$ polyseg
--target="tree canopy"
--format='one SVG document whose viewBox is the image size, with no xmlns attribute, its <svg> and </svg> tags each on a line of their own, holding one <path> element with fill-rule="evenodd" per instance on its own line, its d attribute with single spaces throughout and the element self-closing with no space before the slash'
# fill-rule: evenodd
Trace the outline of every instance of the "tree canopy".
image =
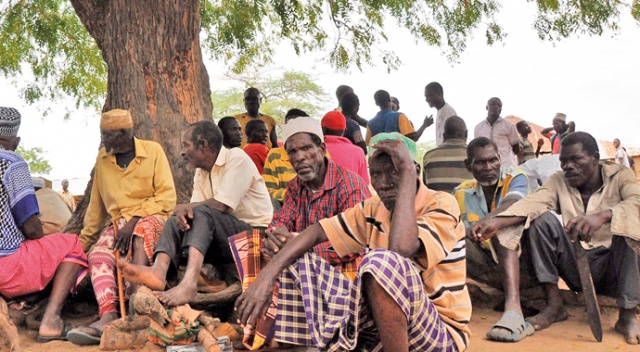
<svg viewBox="0 0 640 352">
<path fill-rule="evenodd" d="M 199 0 L 203 50 L 214 58 L 228 63 L 239 73 L 251 62 L 271 62 L 276 45 L 289 42 L 297 54 L 320 51 L 328 53 L 326 59 L 337 69 L 359 68 L 381 62 L 391 69 L 400 65 L 400 59 L 384 45 L 389 40 L 387 31 L 390 26 L 398 26 L 406 29 L 416 40 L 441 49 L 449 60 L 455 61 L 466 48 L 466 44 L 475 30 L 483 31 L 488 45 L 504 40 L 506 34 L 495 18 L 501 7 L 499 0 L 457 0 L 453 1 L 429 0 L 363 0 L 297 1 L 279 0 L 249 1 L 245 0 L 229 1 Z M 77 106 L 100 108 L 106 94 L 107 68 L 93 38 L 89 34 L 76 15 L 73 7 L 65 0 L 11 0 L 0 5 L 0 70 L 5 77 L 27 77 L 16 83 L 26 101 L 33 103 L 44 99 L 53 100 L 65 96 L 71 97 Z M 640 22 L 640 2 L 636 0 L 527 0 L 538 14 L 533 26 L 542 40 L 556 41 L 570 36 L 583 34 L 600 35 L 606 31 L 617 32 L 620 15 L 625 12 Z"/>
<path fill-rule="evenodd" d="M 27 149 L 22 146 L 19 146 L 16 151 L 19 154 L 23 157 L 29 166 L 30 171 L 32 174 L 45 175 L 51 172 L 52 168 L 49 163 L 44 156 L 45 153 L 41 147 L 35 147 Z"/>
</svg>

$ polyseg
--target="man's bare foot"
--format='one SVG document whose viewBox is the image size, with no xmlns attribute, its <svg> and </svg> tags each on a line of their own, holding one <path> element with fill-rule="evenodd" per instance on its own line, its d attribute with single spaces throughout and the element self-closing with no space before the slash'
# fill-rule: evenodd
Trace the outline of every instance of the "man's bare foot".
<svg viewBox="0 0 640 352">
<path fill-rule="evenodd" d="M 64 322 L 60 316 L 56 316 L 50 319 L 43 319 L 40 325 L 39 330 L 39 335 L 44 336 L 56 336 L 61 335 L 64 329 Z"/>
<path fill-rule="evenodd" d="M 133 264 L 121 259 L 117 261 L 117 266 L 121 269 L 124 279 L 134 284 L 141 284 L 145 285 L 151 289 L 159 291 L 164 289 L 166 286 L 166 279 L 163 274 L 155 270 L 154 267 L 150 267 Z"/>
<path fill-rule="evenodd" d="M 154 293 L 160 302 L 166 305 L 171 306 L 177 306 L 185 304 L 190 302 L 194 300 L 196 296 L 197 292 L 197 282 L 192 283 L 187 283 L 184 279 L 178 286 L 166 291 L 154 291 Z"/>
<path fill-rule="evenodd" d="M 543 311 L 536 315 L 525 319 L 528 322 L 534 327 L 536 331 L 540 331 L 545 329 L 554 323 L 562 321 L 568 319 L 568 314 L 566 310 L 563 305 L 558 306 L 547 306 Z"/>
<path fill-rule="evenodd" d="M 619 318 L 615 325 L 615 330 L 624 336 L 627 343 L 634 345 L 640 343 L 640 324 L 634 309 L 624 309 L 620 308 Z"/>
</svg>

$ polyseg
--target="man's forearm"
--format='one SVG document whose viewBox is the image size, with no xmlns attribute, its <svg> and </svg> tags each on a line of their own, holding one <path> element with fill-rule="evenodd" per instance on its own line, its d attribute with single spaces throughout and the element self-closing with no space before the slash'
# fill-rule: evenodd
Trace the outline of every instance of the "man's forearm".
<svg viewBox="0 0 640 352">
<path fill-rule="evenodd" d="M 232 209 L 228 206 L 212 198 L 211 199 L 205 200 L 203 203 L 218 211 L 223 213 L 227 213 Z"/>
<path fill-rule="evenodd" d="M 395 206 L 393 210 L 389 240 L 389 249 L 402 255 L 408 258 L 413 257 L 420 247 L 420 242 L 418 236 L 418 230 L 415 217 L 415 196 L 417 191 L 416 172 L 414 168 L 410 168 L 403 173 L 396 198 Z"/>
<path fill-rule="evenodd" d="M 314 224 L 296 236 L 278 252 L 261 272 L 259 275 L 264 275 L 268 278 L 273 280 L 288 266 L 307 252 L 313 247 L 318 244 L 328 240 L 324 231 L 319 224 Z"/>
</svg>

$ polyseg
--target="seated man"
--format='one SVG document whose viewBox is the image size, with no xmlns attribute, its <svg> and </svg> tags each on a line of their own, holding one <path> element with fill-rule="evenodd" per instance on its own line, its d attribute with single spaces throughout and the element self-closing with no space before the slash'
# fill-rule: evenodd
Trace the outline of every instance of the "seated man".
<svg viewBox="0 0 640 352">
<path fill-rule="evenodd" d="M 485 137 L 479 137 L 469 142 L 465 164 L 475 178 L 464 182 L 454 189 L 454 195 L 460 207 L 463 221 L 469 235 L 474 226 L 494 217 L 528 194 L 527 176 L 519 169 L 511 167 L 501 167 L 501 162 L 495 142 Z M 486 333 L 488 338 L 495 341 L 516 342 L 534 333 L 534 327 L 525 322 L 521 308 L 519 292 L 520 286 L 520 266 L 517 252 L 504 246 L 496 238 L 489 243 L 478 244 L 467 240 L 467 254 L 469 277 L 503 290 L 505 294 L 505 305 L 503 317 Z M 538 226 L 544 229 L 554 229 L 562 233 L 562 227 L 553 215 L 548 214 L 538 221 L 545 221 L 548 226 Z M 523 281 L 528 285 L 528 277 L 523 277 Z M 453 116 L 446 121 L 452 121 Z M 502 283 L 496 285 L 496 281 Z"/>
<path fill-rule="evenodd" d="M 233 254 L 237 253 L 236 263 L 242 276 L 244 288 L 254 279 L 262 265 L 262 258 L 251 256 L 249 252 L 253 253 L 252 244 L 260 243 L 265 248 L 274 243 L 280 249 L 294 237 L 291 233 L 298 233 L 321 220 L 338 214 L 370 197 L 368 187 L 360 177 L 326 157 L 326 145 L 322 143 L 323 133 L 321 126 L 316 120 L 309 117 L 300 117 L 287 123 L 284 128 L 285 148 L 297 175 L 289 183 L 282 208 L 276 212 L 267 233 L 268 238 L 265 242 L 260 238 L 255 238 L 256 234 L 252 234 L 248 241 L 245 235 L 235 236 L 231 243 Z M 340 258 L 327 241 L 319 244 L 313 248 L 314 252 L 349 278 L 353 280 L 361 259 L 360 254 L 353 254 Z M 251 342 L 251 333 L 245 335 L 245 346 L 256 348 L 267 342 L 256 338 Z M 266 328 L 259 327 L 254 334 L 262 338 L 267 336 L 270 325 Z M 358 152 L 362 153 L 358 147 L 352 145 Z"/>
<path fill-rule="evenodd" d="M 134 138 L 132 117 L 128 110 L 115 109 L 102 114 L 100 125 L 102 143 L 104 147 L 100 149 L 96 161 L 90 201 L 84 219 L 84 225 L 79 237 L 84 249 L 88 254 L 92 283 L 95 296 L 98 302 L 100 319 L 87 327 L 76 328 L 69 333 L 68 340 L 79 345 L 99 344 L 101 333 L 106 325 L 119 317 L 116 277 L 116 262 L 114 250 L 120 251 L 128 260 L 141 265 L 149 265 L 153 260 L 153 252 L 165 222 L 176 202 L 176 193 L 169 163 L 161 146 L 155 142 Z M 109 218 L 110 225 L 100 232 Z M 136 290 L 135 286 L 128 290 L 128 294 Z"/>
<path fill-rule="evenodd" d="M 369 178 L 368 167 L 366 163 L 365 155 L 361 148 L 351 143 L 347 138 L 343 137 L 346 129 L 346 119 L 344 115 L 337 111 L 330 111 L 324 115 L 321 121 L 322 130 L 324 135 L 324 140 L 327 150 L 333 161 L 360 176 L 367 185 L 370 183 Z"/>
<path fill-rule="evenodd" d="M 265 181 L 266 186 L 272 199 L 277 200 L 281 204 L 284 199 L 289 181 L 294 178 L 296 174 L 283 147 L 274 147 L 269 152 L 266 159 L 262 175 Z M 288 111 L 285 116 L 285 125 L 290 121 L 298 117 L 308 117 L 309 115 L 302 110 L 294 108 Z"/>
<path fill-rule="evenodd" d="M 260 175 L 262 175 L 264 166 L 269 150 L 266 146 L 266 143 L 268 139 L 268 134 L 267 125 L 261 120 L 250 120 L 245 127 L 247 135 L 247 143 L 243 148 L 243 149 L 255 164 L 258 170 Z"/>
<path fill-rule="evenodd" d="M 242 143 L 243 136 L 243 132 L 242 128 L 240 124 L 236 118 L 231 116 L 227 116 L 222 118 L 218 121 L 218 125 L 223 135 L 223 146 L 229 149 L 236 147 L 240 147 Z"/>
<path fill-rule="evenodd" d="M 575 132 L 561 139 L 560 160 L 562 171 L 551 176 L 543 186 L 499 215 L 473 228 L 471 233 L 479 240 L 491 238 L 501 229 L 518 224 L 529 226 L 532 221 L 551 209 L 562 214 L 566 233 L 540 232 L 523 237 L 529 246 L 536 275 L 545 288 L 548 305 L 543 311 L 529 320 L 538 331 L 568 317 L 558 287 L 558 278 L 562 278 L 572 290 L 580 290 L 581 286 L 572 241 L 580 241 L 586 252 L 596 292 L 615 295 L 620 313 L 615 328 L 630 344 L 640 344 L 640 327 L 635 309 L 640 303 L 640 278 L 638 254 L 640 250 L 640 223 L 638 215 L 640 211 L 640 186 L 631 170 L 618 165 L 599 162 L 600 157 L 596 140 L 586 132 Z"/>
<path fill-rule="evenodd" d="M 86 275 L 88 265 L 86 257 L 76 235 L 59 233 L 45 236 L 39 218 L 39 209 L 29 171 L 28 165 L 22 157 L 15 152 L 20 140 L 17 136 L 21 118 L 19 113 L 15 108 L 0 107 L 0 194 L 0 295 L 8 299 L 40 291 L 53 281 L 52 290 L 39 327 L 37 342 L 44 342 L 59 340 L 66 340 L 66 334 L 70 327 L 60 316 L 63 304 L 68 294 Z"/>
<path fill-rule="evenodd" d="M 269 303 L 274 286 L 279 282 L 278 307 L 274 334 L 277 341 L 316 347 L 328 351 L 342 351 L 360 349 L 372 350 L 381 343 L 384 351 L 464 351 L 467 347 L 470 335 L 468 324 L 471 313 L 471 303 L 465 283 L 464 229 L 458 208 L 452 196 L 427 189 L 421 182 L 415 143 L 397 133 L 382 133 L 372 140 L 376 149 L 369 159 L 373 187 L 380 195 L 366 200 L 340 214 L 312 225 L 293 239 L 276 254 L 236 303 L 240 323 L 252 326 L 262 317 Z M 367 251 L 353 283 L 323 259 L 307 251 L 314 246 L 328 240 L 340 256 Z M 276 249 L 275 243 L 270 242 L 267 248 Z M 311 319 L 295 319 L 301 316 Z"/>
<path fill-rule="evenodd" d="M 429 189 L 451 193 L 456 186 L 472 177 L 464 162 L 467 156 L 467 130 L 466 125 L 462 118 L 455 116 L 450 116 L 444 123 L 443 143 L 439 146 L 426 152 L 423 158 L 423 181 Z"/>
<path fill-rule="evenodd" d="M 70 219 L 72 214 L 68 205 L 58 192 L 56 192 L 49 188 L 46 188 L 43 179 L 39 177 L 32 177 L 35 193 L 40 211 L 40 221 L 42 225 L 44 234 L 47 235 L 60 232 Z"/>
<path fill-rule="evenodd" d="M 186 161 L 196 169 L 191 203 L 178 205 L 167 222 L 154 253 L 154 263 L 152 267 L 131 264 L 125 261 L 119 261 L 118 265 L 122 267 L 124 278 L 138 284 L 144 284 L 153 290 L 161 291 L 165 290 L 167 274 L 177 272 L 181 250 L 188 252 L 188 261 L 184 278 L 177 286 L 167 291 L 156 293 L 162 303 L 172 306 L 176 306 L 191 302 L 196 297 L 198 280 L 203 263 L 220 264 L 233 263 L 233 258 L 229 246 L 228 237 L 253 228 L 266 228 L 273 216 L 273 208 L 264 181 L 246 153 L 238 148 L 227 149 L 222 146 L 222 132 L 211 120 L 202 120 L 190 125 L 183 134 L 181 154 Z"/>
</svg>

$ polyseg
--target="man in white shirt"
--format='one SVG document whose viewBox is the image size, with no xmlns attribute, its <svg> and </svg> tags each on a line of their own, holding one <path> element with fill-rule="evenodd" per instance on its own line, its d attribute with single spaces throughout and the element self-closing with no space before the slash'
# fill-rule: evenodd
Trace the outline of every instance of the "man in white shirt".
<svg viewBox="0 0 640 352">
<path fill-rule="evenodd" d="M 233 263 L 233 258 L 228 242 L 228 237 L 255 228 L 266 228 L 272 220 L 273 207 L 263 179 L 247 154 L 239 148 L 228 149 L 222 146 L 223 137 L 219 128 L 211 120 L 203 120 L 190 125 L 183 135 L 181 153 L 184 159 L 195 168 L 194 189 L 190 203 L 176 206 L 173 216 L 167 220 L 154 254 L 154 263 L 152 267 L 134 265 L 124 261 L 118 261 L 118 266 L 123 268 L 123 276 L 132 283 L 143 284 L 156 291 L 162 291 L 157 294 L 158 300 L 171 307 L 191 302 L 196 296 L 198 279 L 203 263 L 211 263 L 215 265 Z M 188 262 L 184 277 L 178 286 L 164 292 L 167 274 L 177 272 L 181 249 L 188 252 Z"/>
<path fill-rule="evenodd" d="M 487 118 L 482 121 L 475 127 L 474 134 L 474 138 L 483 137 L 489 138 L 497 144 L 502 167 L 515 167 L 518 165 L 516 157 L 520 149 L 520 137 L 514 124 L 500 117 L 502 109 L 502 101 L 498 98 L 493 96 L 488 102 L 486 107 L 488 114 Z"/>
<path fill-rule="evenodd" d="M 616 148 L 615 157 L 615 163 L 623 165 L 627 167 L 630 167 L 629 160 L 626 152 L 621 145 L 620 140 L 616 138 L 613 142 L 613 146 Z"/>
<path fill-rule="evenodd" d="M 452 106 L 445 102 L 443 95 L 443 87 L 437 82 L 430 82 L 425 88 L 425 98 L 430 107 L 434 107 L 437 109 L 436 126 L 436 142 L 437 146 L 441 146 L 444 142 L 444 126 L 446 119 L 452 116 L 457 116 L 456 112 Z"/>
</svg>

